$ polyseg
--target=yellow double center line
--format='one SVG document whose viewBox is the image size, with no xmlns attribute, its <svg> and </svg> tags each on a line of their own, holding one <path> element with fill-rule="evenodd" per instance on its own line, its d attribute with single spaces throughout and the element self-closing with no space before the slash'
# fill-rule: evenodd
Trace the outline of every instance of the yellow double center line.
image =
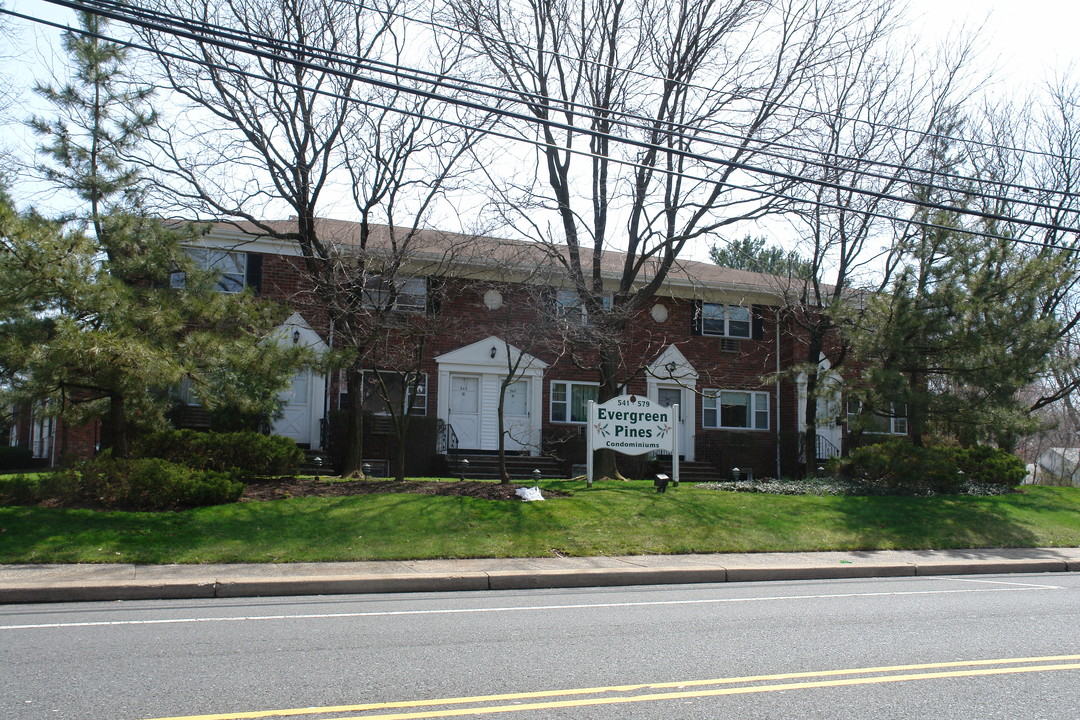
<svg viewBox="0 0 1080 720">
<path fill-rule="evenodd" d="M 156 720 L 239 720 L 334 715 L 336 720 L 405 720 L 452 717 L 562 708 L 670 700 L 830 687 L 838 687 L 935 679 L 972 677 L 1070 670 L 1080 670 L 1080 655 L 1054 656 L 966 661 L 777 674 L 632 685 L 600 687 L 409 701 L 172 717 Z M 409 709 L 414 711 L 339 717 L 343 713 Z M 426 707 L 442 707 L 437 710 L 416 711 Z M 544 703 L 521 701 L 547 699 Z"/>
</svg>

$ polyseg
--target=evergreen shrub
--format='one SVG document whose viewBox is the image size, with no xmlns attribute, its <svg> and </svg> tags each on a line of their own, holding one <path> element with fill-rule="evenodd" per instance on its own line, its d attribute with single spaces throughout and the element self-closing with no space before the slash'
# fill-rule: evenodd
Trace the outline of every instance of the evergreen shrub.
<svg viewBox="0 0 1080 720">
<path fill-rule="evenodd" d="M 1014 487 L 1020 484 L 1028 473 L 1022 459 L 1004 450 L 987 446 L 973 446 L 969 448 L 955 448 L 957 467 L 972 481 L 1008 487 Z"/>
<path fill-rule="evenodd" d="M 967 485 L 977 483 L 1006 487 L 1013 487 L 1021 482 L 1025 474 L 1023 461 L 1004 450 L 980 446 L 965 448 L 941 445 L 919 448 L 900 438 L 882 443 L 855 448 L 847 457 L 832 462 L 831 469 L 843 478 L 871 485 L 900 494 L 947 494 L 964 492 Z"/>
<path fill-rule="evenodd" d="M 236 469 L 246 476 L 277 476 L 294 474 L 304 461 L 304 452 L 292 439 L 246 431 L 226 433 L 204 432 L 185 429 L 154 433 L 136 441 L 133 454 L 146 458 L 160 458 L 195 469 L 218 471 Z"/>
<path fill-rule="evenodd" d="M 0 505 L 29 505 L 36 504 L 40 497 L 40 482 L 34 475 L 19 474 L 0 478 Z"/>
<path fill-rule="evenodd" d="M 94 459 L 80 462 L 54 474 L 49 483 L 42 483 L 42 493 L 54 497 L 65 504 L 87 504 L 113 509 L 158 511 L 180 509 L 236 502 L 245 488 L 230 472 L 196 470 L 158 458 L 114 459 L 106 453 Z"/>
</svg>

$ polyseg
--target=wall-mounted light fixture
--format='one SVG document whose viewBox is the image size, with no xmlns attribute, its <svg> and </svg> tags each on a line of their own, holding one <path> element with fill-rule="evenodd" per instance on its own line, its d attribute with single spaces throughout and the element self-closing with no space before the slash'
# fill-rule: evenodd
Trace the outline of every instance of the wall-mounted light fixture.
<svg viewBox="0 0 1080 720">
<path fill-rule="evenodd" d="M 496 356 L 497 352 L 497 349 L 494 345 L 491 349 L 490 354 L 490 356 L 493 360 Z"/>
<path fill-rule="evenodd" d="M 292 340 L 294 344 L 294 345 L 299 343 L 300 338 L 300 334 L 299 330 L 294 330 L 293 334 L 292 335 Z"/>
</svg>

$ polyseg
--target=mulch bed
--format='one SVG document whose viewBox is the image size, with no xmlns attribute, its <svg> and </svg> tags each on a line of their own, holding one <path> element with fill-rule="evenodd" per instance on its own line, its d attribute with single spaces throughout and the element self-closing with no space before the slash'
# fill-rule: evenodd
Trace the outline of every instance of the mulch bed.
<svg viewBox="0 0 1080 720">
<path fill-rule="evenodd" d="M 338 497 L 359 495 L 396 493 L 465 496 L 493 500 L 521 500 L 514 492 L 523 485 L 501 484 L 497 482 L 465 481 L 440 482 L 428 481 L 360 480 L 320 480 L 306 478 L 281 478 L 249 481 L 240 502 L 262 501 L 300 497 Z M 545 496 L 561 494 L 544 490 Z"/>
</svg>

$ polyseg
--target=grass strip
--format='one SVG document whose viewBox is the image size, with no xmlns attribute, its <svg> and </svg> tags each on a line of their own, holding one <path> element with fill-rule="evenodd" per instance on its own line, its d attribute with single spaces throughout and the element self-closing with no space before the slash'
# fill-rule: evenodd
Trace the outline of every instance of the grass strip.
<svg viewBox="0 0 1080 720">
<path fill-rule="evenodd" d="M 1018 494 L 989 497 L 959 496 L 929 497 L 788 496 L 727 492 L 686 486 L 657 495 L 650 482 L 597 483 L 592 489 L 574 481 L 548 481 L 540 486 L 572 492 L 572 496 L 531 503 L 448 496 L 389 494 L 333 498 L 304 498 L 214 506 L 179 512 L 149 513 L 20 507 L 0 507 L 0 563 L 183 563 L 340 561 L 445 558 L 573 556 L 737 552 L 1080 546 L 1080 488 L 1027 486 Z"/>
</svg>

